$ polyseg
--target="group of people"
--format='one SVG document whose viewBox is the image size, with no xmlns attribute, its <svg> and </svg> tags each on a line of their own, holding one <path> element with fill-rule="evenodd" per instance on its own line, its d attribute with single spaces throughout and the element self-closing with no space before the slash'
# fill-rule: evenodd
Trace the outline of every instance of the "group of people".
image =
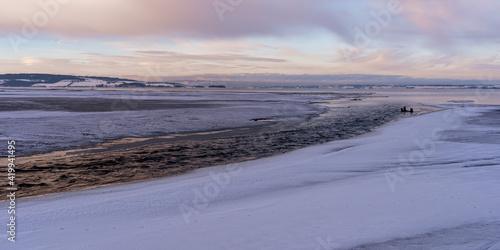
<svg viewBox="0 0 500 250">
<path fill-rule="evenodd" d="M 406 107 L 405 105 L 402 109 L 401 107 L 401 112 L 408 112 L 413 113 L 413 108 L 411 108 L 408 110 L 407 111 Z"/>
</svg>

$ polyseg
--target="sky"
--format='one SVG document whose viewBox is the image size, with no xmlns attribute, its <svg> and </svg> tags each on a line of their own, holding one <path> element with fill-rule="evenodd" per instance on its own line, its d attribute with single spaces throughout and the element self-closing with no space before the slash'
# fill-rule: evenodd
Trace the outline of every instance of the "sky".
<svg viewBox="0 0 500 250">
<path fill-rule="evenodd" d="M 0 0 L 0 73 L 42 73 L 121 77 L 142 80 L 159 80 L 167 78 L 209 74 L 224 75 L 246 74 L 325 75 L 350 74 L 397 75 L 419 78 L 439 78 L 469 80 L 486 79 L 500 80 L 500 14 L 500 0 L 435 0 L 429 1 L 407 0 L 153 0 L 28 0 L 22 1 Z"/>
</svg>

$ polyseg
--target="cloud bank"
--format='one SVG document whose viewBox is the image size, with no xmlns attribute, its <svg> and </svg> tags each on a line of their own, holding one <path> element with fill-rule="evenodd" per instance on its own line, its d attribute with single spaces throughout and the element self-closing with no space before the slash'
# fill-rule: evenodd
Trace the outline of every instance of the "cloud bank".
<svg viewBox="0 0 500 250">
<path fill-rule="evenodd" d="M 159 64 L 169 74 L 215 73 L 222 74 L 244 73 L 377 74 L 401 74 L 419 77 L 441 77 L 472 78 L 492 72 L 497 80 L 500 61 L 497 56 L 500 51 L 500 26 L 500 1 L 437 0 L 433 1 L 387 0 L 306 0 L 114 0 L 56 0 L 22 1 L 0 0 L 0 33 L 3 38 L 2 48 L 7 54 L 0 59 L 0 65 L 5 65 L 10 72 L 21 66 L 26 70 L 55 71 L 55 64 L 65 73 L 77 73 L 83 70 L 115 75 L 126 74 L 138 66 Z M 12 34 L 27 40 L 16 40 L 24 48 L 12 50 Z M 142 68 L 133 73 L 139 75 L 145 74 Z"/>
</svg>

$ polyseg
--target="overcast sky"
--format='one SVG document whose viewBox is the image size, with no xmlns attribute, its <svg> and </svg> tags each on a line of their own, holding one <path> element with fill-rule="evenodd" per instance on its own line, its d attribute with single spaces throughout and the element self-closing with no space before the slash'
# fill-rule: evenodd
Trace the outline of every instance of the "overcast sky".
<svg viewBox="0 0 500 250">
<path fill-rule="evenodd" d="M 420 78 L 448 78 L 457 79 L 500 78 L 500 14 L 500 0 L 435 0 L 429 1 L 407 0 L 170 0 L 50 0 L 25 1 L 0 0 L 0 73 L 47 73 L 128 77 L 138 79 L 205 74 L 271 73 L 290 74 L 364 74 L 401 75 Z"/>
</svg>

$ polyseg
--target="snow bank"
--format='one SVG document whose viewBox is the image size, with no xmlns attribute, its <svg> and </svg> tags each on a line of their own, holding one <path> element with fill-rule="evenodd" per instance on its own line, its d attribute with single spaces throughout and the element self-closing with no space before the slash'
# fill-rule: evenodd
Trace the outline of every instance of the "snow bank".
<svg viewBox="0 0 500 250">
<path fill-rule="evenodd" d="M 4 232 L 0 244 L 0 248 L 19 249 L 333 249 L 375 244 L 382 249 L 401 244 L 400 239 L 413 239 L 412 246 L 424 248 L 443 247 L 450 249 L 466 249 L 497 245 L 498 227 L 489 225 L 500 225 L 500 202 L 498 198 L 500 171 L 500 142 L 484 142 L 480 138 L 490 125 L 469 124 L 470 119 L 493 109 L 476 106 L 463 109 L 457 108 L 406 119 L 383 126 L 374 132 L 355 138 L 306 148 L 282 155 L 244 163 L 202 169 L 186 175 L 153 181 L 26 199 L 18 201 L 18 242 L 8 242 Z M 478 136 L 465 141 L 450 140 L 446 135 L 453 133 L 458 137 L 463 130 L 473 131 Z M 481 238 L 471 237 L 467 228 L 480 229 Z M 0 211 L 7 211 L 7 202 L 2 202 Z M 438 235 L 429 242 L 424 239 Z M 455 236 L 459 241 L 450 239 Z"/>
<path fill-rule="evenodd" d="M 69 86 L 74 87 L 95 87 L 99 85 L 107 86 L 108 84 L 108 82 L 103 80 L 89 78 L 85 78 L 84 77 L 85 81 L 75 82 Z"/>
<path fill-rule="evenodd" d="M 83 78 L 84 79 L 83 81 L 67 80 L 62 80 L 58 82 L 52 83 L 38 83 L 31 86 L 36 87 L 92 87 L 103 86 L 112 87 L 126 83 L 128 82 L 124 81 L 110 82 L 103 80 L 91 78 Z"/>
<path fill-rule="evenodd" d="M 38 83 L 31 86 L 35 87 L 66 87 L 74 83 L 76 81 L 72 80 L 64 80 L 54 83 Z"/>
</svg>

